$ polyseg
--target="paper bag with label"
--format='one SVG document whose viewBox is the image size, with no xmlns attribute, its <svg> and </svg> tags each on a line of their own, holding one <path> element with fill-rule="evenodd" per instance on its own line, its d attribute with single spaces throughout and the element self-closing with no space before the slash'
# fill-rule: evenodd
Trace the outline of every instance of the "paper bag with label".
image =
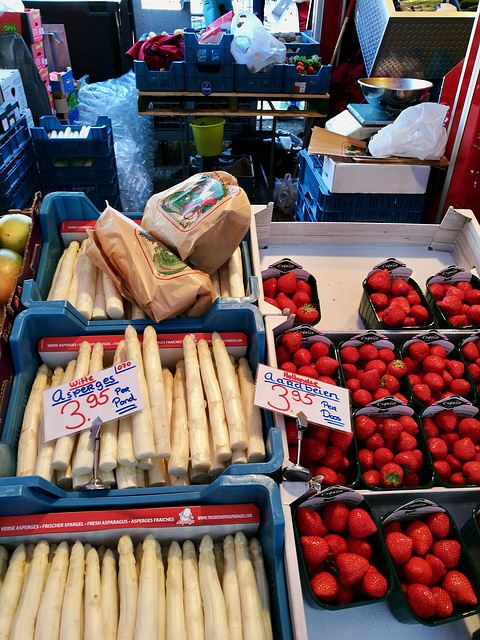
<svg viewBox="0 0 480 640">
<path fill-rule="evenodd" d="M 179 184 L 151 197 L 147 203 L 142 220 L 141 225 L 147 232 L 178 254 L 180 258 L 195 267 L 211 274 L 228 260 L 239 245 L 249 228 L 251 219 L 251 208 L 247 195 L 238 185 L 235 177 L 225 172 L 216 172 L 196 174 Z"/>
<path fill-rule="evenodd" d="M 132 220 L 108 206 L 98 219 L 93 230 L 87 230 L 91 241 L 87 249 L 87 255 L 94 264 L 113 279 L 123 296 L 130 301 L 134 301 L 156 322 L 179 314 L 189 317 L 198 317 L 203 316 L 216 297 L 209 276 L 205 273 L 191 268 L 183 262 L 163 244 L 155 239 Z"/>
</svg>

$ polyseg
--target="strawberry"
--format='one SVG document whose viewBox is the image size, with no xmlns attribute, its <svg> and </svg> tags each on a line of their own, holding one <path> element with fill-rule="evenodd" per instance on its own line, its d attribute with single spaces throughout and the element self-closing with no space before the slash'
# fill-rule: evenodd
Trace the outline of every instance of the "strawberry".
<svg viewBox="0 0 480 640">
<path fill-rule="evenodd" d="M 295 321 L 299 323 L 314 323 L 318 320 L 319 314 L 318 310 L 312 305 L 309 303 L 297 308 L 296 318 Z"/>
<path fill-rule="evenodd" d="M 287 309 L 289 314 L 295 315 L 297 311 L 297 308 L 293 301 L 289 298 L 284 293 L 280 292 L 276 297 L 275 300 L 281 310 L 283 311 Z"/>
<path fill-rule="evenodd" d="M 358 361 L 360 356 L 359 357 L 359 352 L 357 348 L 353 346 L 345 346 L 340 351 L 340 357 L 343 363 L 348 363 L 352 364 Z"/>
<path fill-rule="evenodd" d="M 444 440 L 440 438 L 436 437 L 432 437 L 427 440 L 428 447 L 433 460 L 440 460 L 445 459 L 448 454 L 448 447 Z"/>
<path fill-rule="evenodd" d="M 406 535 L 412 539 L 414 552 L 419 555 L 424 555 L 429 550 L 433 543 L 433 537 L 429 527 L 423 521 L 415 520 L 410 522 L 405 532 Z"/>
<path fill-rule="evenodd" d="M 475 443 L 480 440 L 480 421 L 475 418 L 462 418 L 458 423 L 458 428 L 457 428 L 459 437 L 462 438 L 468 437 Z"/>
<path fill-rule="evenodd" d="M 357 538 L 365 538 L 373 534 L 377 531 L 377 527 L 369 514 L 363 509 L 359 508 L 355 508 L 350 511 L 347 522 L 348 531 L 351 536 Z"/>
<path fill-rule="evenodd" d="M 425 343 L 421 341 L 417 341 L 410 344 L 409 349 L 409 356 L 418 362 L 422 362 L 430 353 L 429 346 Z"/>
<path fill-rule="evenodd" d="M 465 343 L 461 348 L 461 352 L 466 361 L 474 362 L 480 357 L 480 353 L 476 344 L 476 341 L 471 340 L 471 341 Z M 474 290 L 479 292 L 480 295 L 480 290 Z"/>
<path fill-rule="evenodd" d="M 377 357 L 383 361 L 388 365 L 388 364 L 396 359 L 395 353 L 392 349 L 383 347 L 384 348 L 379 349 L 378 352 Z"/>
<path fill-rule="evenodd" d="M 453 604 L 450 595 L 442 588 L 437 586 L 433 586 L 431 590 L 435 597 L 435 610 L 434 617 L 440 619 L 449 618 L 453 613 Z"/>
<path fill-rule="evenodd" d="M 296 304 L 297 308 L 307 304 L 310 304 L 310 297 L 307 293 L 303 292 L 300 291 L 293 294 L 292 299 L 295 304 Z"/>
<path fill-rule="evenodd" d="M 307 366 L 311 364 L 312 358 L 309 350 L 303 347 L 301 347 L 295 351 L 292 358 L 294 363 L 298 367 Z"/>
<path fill-rule="evenodd" d="M 289 273 L 283 274 L 278 278 L 277 285 L 279 291 L 285 294 L 293 294 L 296 289 L 296 283 L 297 283 L 295 275 L 292 270 Z"/>
<path fill-rule="evenodd" d="M 365 440 L 365 446 L 373 451 L 382 447 L 385 447 L 385 440 L 382 435 L 378 431 L 371 436 Z"/>
<path fill-rule="evenodd" d="M 453 452 L 454 456 L 463 461 L 474 460 L 476 451 L 475 449 L 475 445 L 469 437 L 465 437 L 460 439 L 453 444 Z"/>
<path fill-rule="evenodd" d="M 329 467 L 335 470 L 335 471 L 339 471 L 342 465 L 343 461 L 343 455 L 341 451 L 337 448 L 333 446 L 329 446 L 331 447 L 327 447 L 325 455 L 319 462 L 323 465 Z"/>
<path fill-rule="evenodd" d="M 296 522 L 297 528 L 301 536 L 319 536 L 321 531 L 323 530 L 323 523 L 320 515 L 313 509 L 298 507 L 296 511 Z"/>
<path fill-rule="evenodd" d="M 443 359 L 437 356 L 433 355 L 428 355 L 422 362 L 422 367 L 425 372 L 430 373 L 437 373 L 441 374 L 445 368 L 445 364 Z"/>
<path fill-rule="evenodd" d="M 468 308 L 466 312 L 467 319 L 469 324 L 475 325 L 480 323 L 480 305 L 476 304 Z"/>
<path fill-rule="evenodd" d="M 376 370 L 378 371 L 380 376 L 383 376 L 386 372 L 387 366 L 383 361 L 378 358 L 377 358 L 367 362 L 364 369 L 365 373 L 367 371 Z"/>
<path fill-rule="evenodd" d="M 297 373 L 297 369 L 296 365 L 292 362 L 283 362 L 280 366 L 279 368 L 284 371 L 287 371 L 291 373 Z"/>
<path fill-rule="evenodd" d="M 410 316 L 414 318 L 415 324 L 419 326 L 427 324 L 429 320 L 429 313 L 427 309 L 423 305 L 419 304 L 413 304 L 410 309 Z"/>
<path fill-rule="evenodd" d="M 278 290 L 278 284 L 276 278 L 273 277 L 263 281 L 263 288 L 264 296 L 269 298 L 274 299 L 277 294 Z"/>
<path fill-rule="evenodd" d="M 467 398 L 470 393 L 471 389 L 470 383 L 466 380 L 461 378 L 457 378 L 451 381 L 449 390 L 451 394 L 463 396 L 463 397 Z"/>
<path fill-rule="evenodd" d="M 388 373 L 396 378 L 401 378 L 407 374 L 407 369 L 405 364 L 402 360 L 396 359 L 388 363 L 387 368 Z"/>
<path fill-rule="evenodd" d="M 402 526 L 400 522 L 398 521 L 392 521 L 382 527 L 382 533 L 384 540 L 388 534 L 388 533 L 395 532 L 402 532 Z"/>
<path fill-rule="evenodd" d="M 339 571 L 339 584 L 346 586 L 353 586 L 361 580 L 367 571 L 370 565 L 368 561 L 363 557 L 354 553 L 345 552 L 338 555 L 336 559 L 337 567 Z"/>
<path fill-rule="evenodd" d="M 454 316 L 460 314 L 462 310 L 462 302 L 459 296 L 455 295 L 447 294 L 442 300 L 437 302 L 438 305 L 446 317 Z"/>
<path fill-rule="evenodd" d="M 459 459 L 452 453 L 453 454 L 448 454 L 446 458 L 445 459 L 450 466 L 451 468 L 452 473 L 460 471 L 462 467 L 462 461 Z"/>
<path fill-rule="evenodd" d="M 457 426 L 458 422 L 458 417 L 454 411 L 443 410 L 436 414 L 435 419 L 435 423 L 442 431 L 446 432 L 450 432 L 454 430 Z"/>
<path fill-rule="evenodd" d="M 466 326 L 468 324 L 468 320 L 466 315 L 464 314 L 457 314 L 459 315 L 454 315 L 449 317 L 448 320 L 451 324 L 455 326 L 462 327 Z"/>
<path fill-rule="evenodd" d="M 303 437 L 302 448 L 302 459 L 306 464 L 315 463 L 319 460 L 324 457 L 326 451 L 326 447 L 324 443 L 314 439 L 307 437 Z"/>
<path fill-rule="evenodd" d="M 323 356 L 327 356 L 329 352 L 329 347 L 324 342 L 318 341 L 312 344 L 309 349 L 312 356 L 312 360 L 316 360 Z"/>
<path fill-rule="evenodd" d="M 370 450 L 365 448 L 358 451 L 358 457 L 360 468 L 362 472 L 370 470 L 374 468 L 374 463 L 373 452 Z"/>
<path fill-rule="evenodd" d="M 410 288 L 409 284 L 405 281 L 399 278 L 397 278 L 392 282 L 390 292 L 391 296 L 405 296 L 409 294 Z"/>
<path fill-rule="evenodd" d="M 395 441 L 395 448 L 397 452 L 407 451 L 411 451 L 417 447 L 417 442 L 416 438 L 412 435 L 405 431 L 403 431 Z"/>
<path fill-rule="evenodd" d="M 411 435 L 416 435 L 419 431 L 419 427 L 417 421 L 412 416 L 404 415 L 400 415 L 397 419 L 402 425 L 404 430 Z"/>
<path fill-rule="evenodd" d="M 330 376 L 335 373 L 335 372 L 339 366 L 339 362 L 335 359 L 328 356 L 320 356 L 315 363 L 315 367 L 317 371 L 320 375 L 325 375 Z"/>
<path fill-rule="evenodd" d="M 387 580 L 385 578 L 373 565 L 370 565 L 363 577 L 361 583 L 362 589 L 366 595 L 372 598 L 381 598 L 386 594 L 388 586 Z"/>
<path fill-rule="evenodd" d="M 360 373 L 358 377 L 363 388 L 364 389 L 371 392 L 374 392 L 380 388 L 380 372 L 376 369 L 371 369 L 371 370 Z"/>
<path fill-rule="evenodd" d="M 460 378 L 464 375 L 465 369 L 464 364 L 460 361 L 451 359 L 446 362 L 446 367 L 449 372 L 453 378 Z"/>
<path fill-rule="evenodd" d="M 283 345 L 281 345 L 277 347 L 276 352 L 277 362 L 278 366 L 279 366 L 285 362 L 287 362 L 291 361 L 291 355 Z"/>
<path fill-rule="evenodd" d="M 412 391 L 415 397 L 420 403 L 428 405 L 430 404 L 432 399 L 431 392 L 430 388 L 425 384 L 416 384 L 412 386 Z"/>
<path fill-rule="evenodd" d="M 466 461 L 462 468 L 462 472 L 466 479 L 469 484 L 480 484 L 480 461 L 476 460 L 471 461 Z"/>
<path fill-rule="evenodd" d="M 458 472 L 455 472 L 450 475 L 449 482 L 453 485 L 458 486 L 462 486 L 466 485 L 466 481 L 465 477 L 462 473 Z"/>
<path fill-rule="evenodd" d="M 476 305 L 480 304 L 480 290 L 471 288 L 473 289 L 465 291 L 465 302 L 470 305 Z"/>
<path fill-rule="evenodd" d="M 442 284 L 438 283 L 433 283 L 429 285 L 430 292 L 431 292 L 433 297 L 438 301 L 442 300 L 445 294 L 445 289 Z"/>
<path fill-rule="evenodd" d="M 429 563 L 424 559 L 418 556 L 412 556 L 407 562 L 404 567 L 403 575 L 405 580 L 409 583 L 419 583 L 427 586 L 431 581 L 433 576 L 433 572 Z"/>
<path fill-rule="evenodd" d="M 345 539 L 347 546 L 347 552 L 357 554 L 368 560 L 370 560 L 373 554 L 372 548 L 369 542 L 365 539 L 360 538 L 356 538 L 352 536 L 347 536 Z"/>
<path fill-rule="evenodd" d="M 419 469 L 419 465 L 416 456 L 410 451 L 404 451 L 396 454 L 393 461 L 397 464 L 401 466 L 404 472 L 405 477 L 411 475 L 409 474 L 415 473 Z"/>
<path fill-rule="evenodd" d="M 396 487 L 402 485 L 404 476 L 404 472 L 402 468 L 398 465 L 394 463 L 387 463 L 379 470 L 380 476 L 380 481 L 383 486 L 388 487 Z"/>
<path fill-rule="evenodd" d="M 391 287 L 390 272 L 386 269 L 382 269 L 380 270 L 376 270 L 367 280 L 367 286 L 374 291 L 377 291 L 383 293 L 388 293 Z"/>
<path fill-rule="evenodd" d="M 442 583 L 442 587 L 450 596 L 453 603 L 464 605 L 473 606 L 478 604 L 478 599 L 467 576 L 463 573 L 458 571 L 448 571 Z"/>
<path fill-rule="evenodd" d="M 440 430 L 432 419 L 428 418 L 423 418 L 423 421 L 422 421 L 424 433 L 427 440 L 431 438 L 435 438 L 440 436 Z"/>
<path fill-rule="evenodd" d="M 376 424 L 371 418 L 367 416 L 362 415 L 360 416 L 356 416 L 355 421 L 354 427 L 357 438 L 361 440 L 364 440 L 371 436 L 376 430 Z"/>
<path fill-rule="evenodd" d="M 449 518 L 447 514 L 443 512 L 431 514 L 425 518 L 425 523 L 430 529 L 432 533 L 439 538 L 445 538 L 448 534 L 450 530 L 450 522 Z"/>
<path fill-rule="evenodd" d="M 378 471 L 374 469 L 371 469 L 366 471 L 361 475 L 366 483 L 372 486 L 376 487 L 380 487 L 380 475 Z"/>
<path fill-rule="evenodd" d="M 326 466 L 320 466 L 316 468 L 313 475 L 316 476 L 323 476 L 322 484 L 328 486 L 332 486 L 338 484 L 339 481 L 337 472 L 330 468 Z"/>
<path fill-rule="evenodd" d="M 295 291 L 297 292 L 301 291 L 306 293 L 311 296 L 311 287 L 309 283 L 303 280 L 298 280 L 296 284 Z"/>
<path fill-rule="evenodd" d="M 376 310 L 380 310 L 386 308 L 388 304 L 388 298 L 386 293 L 375 292 L 368 295 L 373 305 Z"/>
<path fill-rule="evenodd" d="M 402 327 L 406 317 L 405 311 L 398 305 L 391 305 L 384 310 L 382 317 L 382 322 L 389 327 Z"/>
<path fill-rule="evenodd" d="M 279 309 L 281 309 L 280 308 L 276 301 L 272 298 L 265 296 L 264 298 L 265 302 L 266 302 L 275 307 Z"/>
<path fill-rule="evenodd" d="M 393 440 L 397 438 L 403 431 L 403 427 L 401 423 L 397 420 L 390 418 L 388 418 L 383 421 L 383 430 L 382 432 L 384 437 L 388 440 Z"/>
<path fill-rule="evenodd" d="M 300 540 L 304 559 L 307 564 L 314 565 L 324 561 L 327 557 L 329 553 L 329 548 L 323 537 L 312 535 L 309 536 L 302 536 Z"/>
<path fill-rule="evenodd" d="M 421 304 L 421 299 L 419 294 L 412 288 L 409 292 L 406 297 L 407 300 L 410 304 L 412 306 Z"/>
<path fill-rule="evenodd" d="M 302 340 L 302 333 L 295 331 L 291 331 L 282 335 L 280 341 L 281 345 L 285 347 L 290 354 L 294 354 L 301 346 Z"/>
<path fill-rule="evenodd" d="M 437 373 L 427 373 L 423 376 L 422 383 L 427 385 L 430 389 L 433 395 L 441 393 L 444 387 L 445 382 L 443 377 Z"/>
<path fill-rule="evenodd" d="M 459 561 L 461 550 L 461 545 L 457 540 L 449 539 L 441 539 L 434 542 L 431 548 L 431 553 L 441 559 L 447 569 L 451 569 L 455 567 Z"/>
<path fill-rule="evenodd" d="M 346 530 L 347 528 L 348 517 L 350 512 L 349 507 L 340 502 L 334 502 L 327 505 L 322 512 L 323 521 L 330 532 L 339 533 Z"/>
<path fill-rule="evenodd" d="M 427 553 L 422 557 L 427 561 L 430 566 L 432 570 L 432 579 L 427 585 L 431 587 L 439 583 L 443 578 L 446 574 L 446 568 L 444 564 L 441 559 L 437 557 L 430 553 Z"/>
<path fill-rule="evenodd" d="M 298 369 L 297 373 L 306 377 L 317 379 L 318 379 L 318 374 L 316 370 L 313 365 L 304 365 Z"/>
<path fill-rule="evenodd" d="M 359 355 L 361 360 L 368 361 L 378 358 L 378 350 L 373 344 L 367 343 L 363 344 L 359 347 Z"/>
<path fill-rule="evenodd" d="M 430 618 L 434 615 L 436 608 L 436 600 L 432 591 L 428 586 L 417 583 L 413 583 L 408 586 L 406 593 L 407 601 L 413 611 L 419 618 L 424 619 Z"/>
<path fill-rule="evenodd" d="M 309 582 L 311 588 L 315 596 L 323 603 L 331 603 L 336 599 L 339 591 L 339 586 L 336 579 L 330 572 L 322 571 L 312 577 Z"/>
<path fill-rule="evenodd" d="M 349 448 L 354 436 L 353 437 L 353 432 L 349 433 L 340 431 L 332 431 L 330 438 L 330 443 L 341 451 L 345 453 Z"/>
<path fill-rule="evenodd" d="M 401 532 L 390 532 L 385 538 L 385 543 L 394 563 L 402 565 L 406 563 L 411 558 L 413 547 L 413 540 Z"/>
<path fill-rule="evenodd" d="M 327 543 L 329 547 L 329 555 L 328 560 L 335 559 L 338 554 L 347 551 L 347 544 L 345 539 L 341 536 L 337 534 L 330 533 L 325 535 L 324 539 Z"/>
</svg>

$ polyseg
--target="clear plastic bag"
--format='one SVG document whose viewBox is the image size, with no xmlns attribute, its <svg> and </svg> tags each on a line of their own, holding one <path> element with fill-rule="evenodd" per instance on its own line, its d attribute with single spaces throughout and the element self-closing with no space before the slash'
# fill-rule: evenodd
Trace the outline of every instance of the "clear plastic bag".
<svg viewBox="0 0 480 640">
<path fill-rule="evenodd" d="M 285 45 L 274 38 L 266 29 L 260 20 L 253 14 L 249 12 L 242 12 L 235 15 L 232 25 L 233 40 L 231 47 L 231 52 L 237 63 L 247 65 L 248 69 L 251 73 L 257 73 L 261 71 L 266 71 L 274 64 L 279 64 L 284 63 L 286 55 L 286 49 Z"/>
<path fill-rule="evenodd" d="M 444 154 L 448 136 L 444 125 L 444 121 L 448 111 L 448 107 L 437 103 L 426 102 L 404 109 L 392 124 L 386 126 L 373 136 L 367 148 L 373 157 L 413 157 L 422 160 L 439 160 Z"/>
<path fill-rule="evenodd" d="M 273 194 L 273 200 L 276 207 L 282 212 L 286 214 L 294 214 L 297 194 L 297 186 L 298 180 L 292 178 L 291 174 L 287 173 L 283 179 L 276 178 Z"/>
</svg>

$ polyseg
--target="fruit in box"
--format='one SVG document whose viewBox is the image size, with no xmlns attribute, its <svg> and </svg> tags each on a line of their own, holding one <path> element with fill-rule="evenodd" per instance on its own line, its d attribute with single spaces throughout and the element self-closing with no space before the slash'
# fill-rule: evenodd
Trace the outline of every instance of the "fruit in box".
<svg viewBox="0 0 480 640">
<path fill-rule="evenodd" d="M 20 273 L 22 265 L 23 259 L 21 255 L 9 249 L 1 249 L 0 250 L 0 308 L 7 304 L 14 289 L 16 279 Z"/>
<path fill-rule="evenodd" d="M 32 218 L 24 214 L 11 214 L 4 215 L 0 219 L 0 248 L 9 249 L 23 256 L 32 223 Z"/>
<path fill-rule="evenodd" d="M 466 363 L 467 368 L 472 379 L 475 385 L 476 389 L 480 391 L 480 353 L 479 349 L 480 343 L 478 343 L 478 337 L 474 335 L 465 340 L 462 344 L 460 348 L 461 353 Z"/>
<path fill-rule="evenodd" d="M 427 280 L 427 291 L 430 300 L 437 308 L 439 314 L 446 326 L 453 327 L 480 326 L 480 282 L 477 277 L 461 268 L 454 266 L 450 266 Z"/>
<path fill-rule="evenodd" d="M 319 380 L 336 386 L 339 382 L 339 362 L 336 357 L 334 348 L 330 340 L 321 338 L 316 341 L 305 339 L 300 326 L 298 330 L 288 330 L 276 340 L 276 350 L 277 364 L 280 369 Z M 307 334 L 311 328 L 305 327 Z"/>
</svg>

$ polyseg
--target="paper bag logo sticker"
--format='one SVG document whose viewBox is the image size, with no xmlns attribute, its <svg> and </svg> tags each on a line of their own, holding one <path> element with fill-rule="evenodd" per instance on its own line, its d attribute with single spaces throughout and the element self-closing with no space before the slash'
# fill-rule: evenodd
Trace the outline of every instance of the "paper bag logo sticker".
<svg viewBox="0 0 480 640">
<path fill-rule="evenodd" d="M 192 186 L 188 186 L 184 189 L 170 194 L 163 200 L 159 200 L 157 206 L 160 212 L 167 215 L 170 219 L 179 229 L 187 231 L 197 226 L 210 210 L 228 196 L 228 191 L 226 185 L 222 182 L 211 178 L 207 176 L 203 176 Z"/>
<path fill-rule="evenodd" d="M 187 265 L 177 256 L 150 235 L 144 231 L 139 229 L 135 229 L 135 233 L 144 253 L 149 261 L 152 272 L 155 276 L 161 279 L 165 279 L 178 274 L 187 269 Z"/>
<path fill-rule="evenodd" d="M 186 507 L 179 514 L 179 519 L 176 524 L 179 525 L 191 525 L 195 524 L 194 516 L 193 515 L 190 508 Z"/>
<path fill-rule="evenodd" d="M 346 156 L 363 156 L 367 155 L 365 148 L 349 143 L 345 142 L 342 145 L 343 154 Z"/>
</svg>

